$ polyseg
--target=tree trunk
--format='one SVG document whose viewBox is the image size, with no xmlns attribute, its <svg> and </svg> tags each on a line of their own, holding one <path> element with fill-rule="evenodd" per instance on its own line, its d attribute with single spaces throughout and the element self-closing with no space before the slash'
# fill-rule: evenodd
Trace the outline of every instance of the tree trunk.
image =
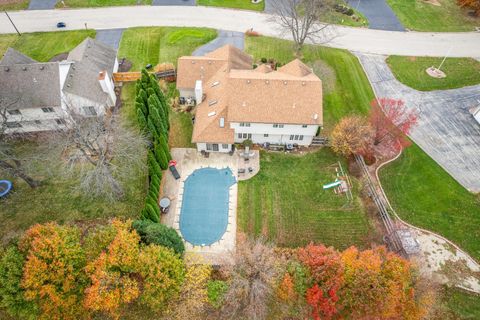
<svg viewBox="0 0 480 320">
<path fill-rule="evenodd" d="M 31 177 L 24 172 L 20 168 L 12 166 L 12 165 L 5 161 L 1 160 L 0 161 L 0 167 L 12 172 L 13 175 L 20 178 L 26 182 L 31 188 L 36 188 L 42 183 L 38 180 L 36 180 Z"/>
</svg>

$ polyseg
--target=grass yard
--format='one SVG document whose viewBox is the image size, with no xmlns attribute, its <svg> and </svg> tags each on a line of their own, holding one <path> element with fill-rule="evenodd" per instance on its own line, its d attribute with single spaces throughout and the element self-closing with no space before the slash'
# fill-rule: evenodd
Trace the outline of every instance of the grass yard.
<svg viewBox="0 0 480 320">
<path fill-rule="evenodd" d="M 467 293 L 458 289 L 450 288 L 445 288 L 440 305 L 440 313 L 438 318 L 445 320 L 469 320 L 480 319 L 480 295 L 475 295 Z"/>
<path fill-rule="evenodd" d="M 12 47 L 38 61 L 44 62 L 48 61 L 57 54 L 68 52 L 80 43 L 87 37 L 95 38 L 95 30 L 79 30 L 77 31 L 70 31 L 35 33 L 26 33 L 21 36 L 14 35 L 12 34 L 0 35 L 0 56 L 4 53 L 8 47 Z"/>
<path fill-rule="evenodd" d="M 32 189 L 25 183 L 18 179 L 13 179 L 14 185 L 14 192 L 2 201 L 0 208 L 0 241 L 4 244 L 19 235 L 30 226 L 36 223 L 44 223 L 50 221 L 55 221 L 59 223 L 72 222 L 78 220 L 101 219 L 113 217 L 137 218 L 144 201 L 144 197 L 146 190 L 146 172 L 139 172 L 123 183 L 125 197 L 118 201 L 110 202 L 99 199 L 91 199 L 74 190 L 78 182 L 74 179 L 58 175 L 55 167 L 62 164 L 58 160 L 49 161 L 48 169 L 39 159 L 31 172 L 37 172 L 36 176 L 44 182 L 40 187 Z M 18 148 L 19 152 L 29 159 L 32 153 L 40 159 L 42 154 L 34 143 L 23 143 Z M 12 177 L 1 175 L 6 179 L 12 179 Z"/>
<path fill-rule="evenodd" d="M 216 30 L 205 28 L 160 27 L 141 27 L 139 28 L 132 28 L 125 30 L 120 44 L 119 53 L 120 58 L 125 57 L 133 63 L 132 67 L 132 71 L 139 70 L 150 62 L 153 66 L 161 62 L 171 62 L 175 64 L 179 56 L 189 55 L 198 47 L 214 39 L 217 34 Z"/>
<path fill-rule="evenodd" d="M 442 66 L 441 70 L 445 72 L 448 77 L 439 79 L 431 77 L 424 71 L 429 67 L 433 66 L 438 67 L 444 58 L 418 57 L 394 56 L 387 57 L 387 62 L 393 73 L 399 81 L 412 88 L 422 91 L 439 90 L 459 88 L 467 86 L 480 84 L 480 62 L 471 58 L 447 58 Z"/>
<path fill-rule="evenodd" d="M 89 7 L 96 7 L 115 6 L 119 6 L 142 5 L 151 5 L 152 0 L 63 0 L 64 4 L 60 0 L 55 7 L 62 8 L 66 7 L 66 8 Z"/>
<path fill-rule="evenodd" d="M 312 241 L 321 243 L 341 249 L 354 245 L 364 247 L 368 244 L 370 227 L 358 196 L 358 185 L 354 189 L 354 200 L 352 208 L 342 208 L 346 202 L 345 196 L 336 196 L 332 190 L 322 190 L 322 184 L 335 180 L 335 170 L 333 166 L 340 159 L 328 149 L 324 149 L 303 156 L 261 152 L 261 171 L 254 177 L 246 181 L 239 181 L 238 208 L 238 220 L 240 229 L 249 234 L 257 236 L 263 236 L 281 246 L 293 247 L 305 245 Z"/>
<path fill-rule="evenodd" d="M 29 4 L 29 0 L 0 0 L 0 11 L 4 11 L 23 10 L 27 8 Z"/>
<path fill-rule="evenodd" d="M 438 32 L 457 31 L 472 31 L 476 26 L 480 26 L 480 18 L 469 17 L 467 11 L 462 9 L 456 4 L 456 0 L 434 0 L 441 5 L 434 5 L 422 0 L 387 0 L 387 2 L 392 8 L 395 13 L 404 26 L 409 29 L 419 31 L 434 31 Z"/>
<path fill-rule="evenodd" d="M 402 218 L 415 225 L 437 232 L 451 240 L 478 260 L 480 260 L 480 196 L 471 194 L 459 184 L 415 144 L 406 149 L 401 157 L 380 171 L 380 176 L 386 193 L 390 200 L 393 207 Z"/>
<path fill-rule="evenodd" d="M 374 98 L 374 94 L 363 70 L 357 58 L 347 51 L 338 49 L 307 45 L 304 49 L 302 61 L 312 66 L 317 75 L 322 79 L 324 88 L 324 131 L 328 134 L 339 119 L 349 114 L 366 114 L 369 109 L 369 103 Z M 268 59 L 273 58 L 283 64 L 290 62 L 294 58 L 294 54 L 292 42 L 290 41 L 266 37 L 247 37 L 245 50 L 254 56 L 255 60 L 258 61 L 263 57 Z"/>
<path fill-rule="evenodd" d="M 263 11 L 265 6 L 265 0 L 264 0 L 259 3 L 255 4 L 250 1 L 252 0 L 197 0 L 197 5 L 206 6 L 222 7 L 229 8 L 241 9 L 259 11 Z"/>
</svg>

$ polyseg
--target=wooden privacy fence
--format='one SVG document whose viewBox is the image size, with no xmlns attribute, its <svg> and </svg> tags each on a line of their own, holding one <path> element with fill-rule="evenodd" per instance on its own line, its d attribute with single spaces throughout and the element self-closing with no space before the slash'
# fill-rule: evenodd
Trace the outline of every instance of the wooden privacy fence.
<svg viewBox="0 0 480 320">
<path fill-rule="evenodd" d="M 176 80 L 176 71 L 174 65 L 171 63 L 163 63 L 157 65 L 151 70 L 149 70 L 149 73 L 154 74 L 158 79 L 162 79 L 169 82 L 172 82 Z M 141 78 L 141 72 L 118 72 L 113 74 L 113 81 L 117 83 L 120 82 L 131 82 Z"/>
</svg>

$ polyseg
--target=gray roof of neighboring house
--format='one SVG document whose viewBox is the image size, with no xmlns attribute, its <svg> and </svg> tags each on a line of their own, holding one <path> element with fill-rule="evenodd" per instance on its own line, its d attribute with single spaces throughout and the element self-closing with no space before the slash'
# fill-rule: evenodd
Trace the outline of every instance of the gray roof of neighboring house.
<svg viewBox="0 0 480 320">
<path fill-rule="evenodd" d="M 0 65 L 4 65 L 23 64 L 29 64 L 36 63 L 38 62 L 29 57 L 14 49 L 9 47 L 3 57 L 0 61 Z"/>
<path fill-rule="evenodd" d="M 59 83 L 59 66 L 56 61 L 51 63 L 15 64 L 7 66 L 2 65 L 0 68 L 0 97 L 4 98 L 4 102 L 8 105 L 8 109 L 13 109 L 51 107 L 60 106 L 61 98 L 61 92 Z"/>
<path fill-rule="evenodd" d="M 116 59 L 116 50 L 111 47 L 93 39 L 88 37 L 85 40 L 72 50 L 70 52 L 66 60 L 73 61 L 84 61 L 89 63 L 97 67 L 99 71 L 107 70 L 111 77 Z"/>
<path fill-rule="evenodd" d="M 116 50 L 102 43 L 91 38 L 87 38 L 69 53 L 67 60 L 75 62 L 70 69 L 67 76 L 63 89 L 64 92 L 69 93 L 86 98 L 102 105 L 107 102 L 108 96 L 102 89 L 98 81 L 99 72 L 106 70 L 111 77 L 115 63 L 116 57 Z"/>
<path fill-rule="evenodd" d="M 108 99 L 108 95 L 102 89 L 98 79 L 100 70 L 87 61 L 80 61 L 72 64 L 67 75 L 63 88 L 63 92 L 83 97 L 99 104 L 105 104 Z"/>
</svg>

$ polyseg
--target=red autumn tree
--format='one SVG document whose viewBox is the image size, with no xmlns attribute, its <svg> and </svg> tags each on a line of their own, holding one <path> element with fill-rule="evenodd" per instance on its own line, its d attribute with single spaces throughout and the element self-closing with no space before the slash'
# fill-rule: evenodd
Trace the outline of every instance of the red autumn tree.
<svg viewBox="0 0 480 320">
<path fill-rule="evenodd" d="M 86 315 L 81 308 L 82 291 L 86 280 L 83 270 L 85 263 L 85 256 L 80 244 L 80 234 L 77 228 L 66 226 L 60 226 L 54 223 L 48 223 L 44 225 L 35 225 L 26 231 L 19 244 L 19 249 L 26 255 L 26 259 L 23 270 L 23 277 L 21 285 L 25 290 L 24 294 L 27 301 L 33 301 L 38 305 L 41 311 L 40 319 L 79 319 Z"/>
<path fill-rule="evenodd" d="M 413 127 L 417 124 L 418 118 L 417 112 L 413 109 L 408 109 L 402 100 L 398 100 L 389 98 L 372 99 L 369 117 L 369 121 L 374 131 L 374 145 L 378 145 L 383 142 L 385 144 L 390 148 L 396 150 L 407 147 L 410 143 L 407 137 Z"/>
<path fill-rule="evenodd" d="M 343 283 L 343 263 L 339 253 L 334 248 L 321 245 L 308 244 L 305 248 L 300 248 L 298 252 L 298 258 L 307 268 L 312 278 L 313 286 L 306 291 L 306 299 L 312 310 L 312 316 L 315 320 L 324 319 L 329 319 L 338 312 L 337 307 L 338 297 L 337 292 L 341 287 Z"/>
<path fill-rule="evenodd" d="M 479 15 L 480 17 L 480 0 L 457 0 L 457 4 L 458 3 L 460 7 L 464 7 L 469 8 L 473 10 L 473 14 L 478 17 Z"/>
</svg>

